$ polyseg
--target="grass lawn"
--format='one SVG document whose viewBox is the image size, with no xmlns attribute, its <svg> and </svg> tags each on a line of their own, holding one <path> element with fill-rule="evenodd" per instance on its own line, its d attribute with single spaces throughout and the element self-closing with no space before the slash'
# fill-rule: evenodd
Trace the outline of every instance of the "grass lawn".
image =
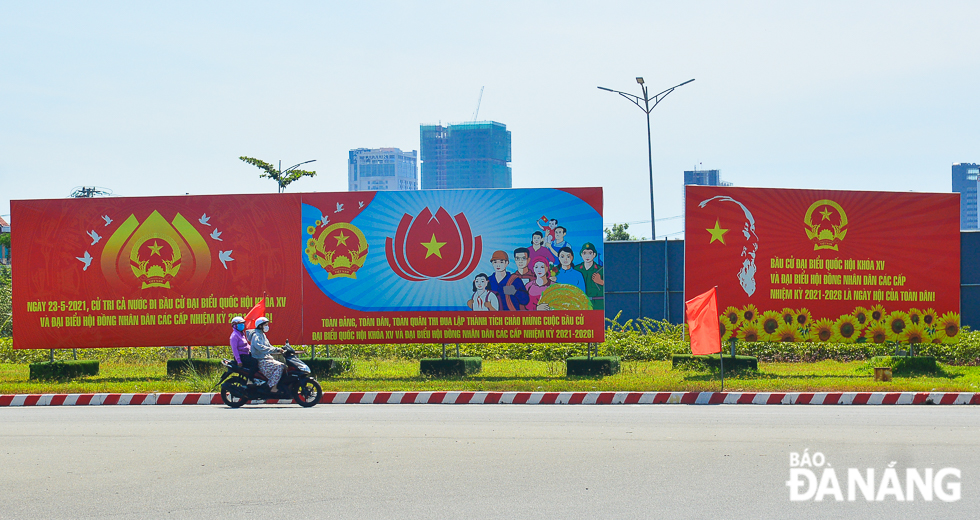
<svg viewBox="0 0 980 520">
<path fill-rule="evenodd" d="M 720 386 L 718 373 L 672 370 L 670 362 L 623 362 L 621 374 L 599 378 L 565 376 L 564 362 L 522 361 L 512 360 L 484 361 L 482 373 L 465 377 L 431 378 L 419 376 L 419 361 L 356 359 L 353 370 L 339 377 L 320 379 L 324 391 L 668 391 L 718 391 Z M 726 374 L 725 391 L 955 391 L 980 392 L 980 367 L 962 366 L 943 366 L 937 374 L 906 377 L 896 375 L 891 383 L 875 382 L 868 364 L 864 362 L 821 361 L 810 363 L 759 363 L 759 372 Z M 127 364 L 103 362 L 99 375 L 68 381 L 34 382 L 29 380 L 27 364 L 0 364 L 0 394 L 55 393 L 212 392 L 218 378 L 175 379 L 167 377 L 164 364 Z"/>
</svg>

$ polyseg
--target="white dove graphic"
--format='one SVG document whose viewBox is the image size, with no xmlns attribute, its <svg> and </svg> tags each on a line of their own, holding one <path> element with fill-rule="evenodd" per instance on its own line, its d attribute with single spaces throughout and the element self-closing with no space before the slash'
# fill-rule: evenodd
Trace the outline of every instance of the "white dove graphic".
<svg viewBox="0 0 980 520">
<path fill-rule="evenodd" d="M 93 240 L 92 244 L 90 245 L 94 245 L 100 241 L 102 237 L 101 236 L 97 234 L 95 230 L 93 230 L 87 233 Z"/>
<path fill-rule="evenodd" d="M 200 223 L 204 225 L 211 226 L 209 223 L 210 217 L 208 217 L 205 212 L 199 220 Z"/>
<path fill-rule="evenodd" d="M 224 241 L 219 236 L 223 233 L 216 229 L 211 232 L 210 237 L 215 240 L 220 241 Z"/>
<path fill-rule="evenodd" d="M 359 201 L 358 203 L 358 207 L 361 208 L 365 207 L 364 206 L 364 202 L 363 201 Z"/>
<path fill-rule="evenodd" d="M 336 209 L 334 213 L 338 213 L 342 211 L 344 206 L 342 203 L 336 203 Z"/>
<path fill-rule="evenodd" d="M 113 220 L 107 215 L 103 215 L 102 218 L 103 218 L 105 222 L 105 226 L 107 226 L 112 223 Z"/>
<path fill-rule="evenodd" d="M 321 227 L 326 226 L 329 222 L 329 217 L 326 215 L 321 215 Z"/>
<path fill-rule="evenodd" d="M 87 270 L 91 263 L 93 258 L 88 251 L 85 251 L 84 256 L 82 257 L 76 257 L 76 259 L 84 263 L 85 265 L 83 269 L 83 272 Z"/>
<path fill-rule="evenodd" d="M 235 260 L 231 258 L 232 250 L 224 251 L 219 251 L 218 257 L 225 269 L 228 269 L 226 262 L 233 261 Z"/>
</svg>

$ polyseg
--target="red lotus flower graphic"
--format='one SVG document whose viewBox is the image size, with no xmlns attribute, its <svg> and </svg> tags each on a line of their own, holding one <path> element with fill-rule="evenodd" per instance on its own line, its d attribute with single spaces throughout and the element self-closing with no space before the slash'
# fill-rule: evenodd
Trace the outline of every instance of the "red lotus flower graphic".
<svg viewBox="0 0 980 520">
<path fill-rule="evenodd" d="M 434 279 L 449 281 L 460 280 L 473 272 L 479 262 L 482 251 L 482 236 L 474 237 L 464 214 L 460 213 L 453 217 L 441 206 L 434 216 L 426 207 L 415 217 L 405 213 L 400 221 L 394 238 L 386 237 L 386 254 L 389 265 L 395 273 L 406 280 L 419 281 Z"/>
</svg>

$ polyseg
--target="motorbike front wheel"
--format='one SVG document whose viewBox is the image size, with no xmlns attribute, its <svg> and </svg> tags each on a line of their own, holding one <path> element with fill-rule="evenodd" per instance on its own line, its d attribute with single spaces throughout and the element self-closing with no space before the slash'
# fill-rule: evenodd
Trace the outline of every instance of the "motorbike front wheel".
<svg viewBox="0 0 980 520">
<path fill-rule="evenodd" d="M 308 379 L 298 383 L 295 387 L 293 396 L 296 403 L 303 407 L 312 407 L 319 403 L 322 397 L 322 391 L 318 382 L 312 379 Z"/>
<path fill-rule="evenodd" d="M 226 405 L 232 408 L 237 408 L 242 406 L 248 402 L 247 395 L 248 390 L 244 381 L 240 378 L 232 378 L 221 385 L 221 399 Z"/>
</svg>

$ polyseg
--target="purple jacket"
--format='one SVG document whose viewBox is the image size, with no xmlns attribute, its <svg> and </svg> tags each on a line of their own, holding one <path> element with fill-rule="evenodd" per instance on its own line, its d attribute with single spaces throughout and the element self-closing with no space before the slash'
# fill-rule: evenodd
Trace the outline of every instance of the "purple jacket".
<svg viewBox="0 0 980 520">
<path fill-rule="evenodd" d="M 241 364 L 241 355 L 250 355 L 250 347 L 246 339 L 244 332 L 236 330 L 233 330 L 230 339 L 230 345 L 237 364 Z"/>
</svg>

